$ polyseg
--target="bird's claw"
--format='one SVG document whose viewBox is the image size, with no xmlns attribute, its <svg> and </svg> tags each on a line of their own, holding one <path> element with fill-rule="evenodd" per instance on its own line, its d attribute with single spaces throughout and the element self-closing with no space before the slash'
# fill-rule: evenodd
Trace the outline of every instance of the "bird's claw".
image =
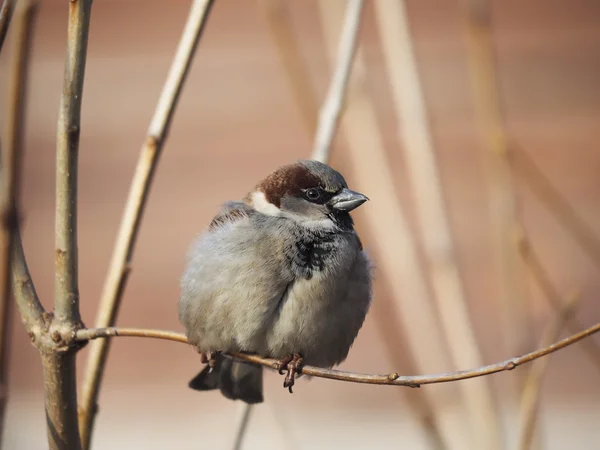
<svg viewBox="0 0 600 450">
<path fill-rule="evenodd" d="M 216 352 L 208 351 L 210 352 L 203 352 L 199 351 L 197 352 L 201 355 L 200 356 L 201 363 L 206 364 L 207 362 L 211 370 L 215 367 L 216 361 Z"/>
<path fill-rule="evenodd" d="M 289 392 L 293 393 L 292 387 L 294 386 L 296 374 L 300 374 L 301 366 L 303 362 L 303 357 L 300 353 L 296 353 L 287 356 L 281 360 L 280 359 L 278 372 L 283 375 L 285 370 L 286 374 L 283 384 L 284 388 L 288 388 Z"/>
</svg>

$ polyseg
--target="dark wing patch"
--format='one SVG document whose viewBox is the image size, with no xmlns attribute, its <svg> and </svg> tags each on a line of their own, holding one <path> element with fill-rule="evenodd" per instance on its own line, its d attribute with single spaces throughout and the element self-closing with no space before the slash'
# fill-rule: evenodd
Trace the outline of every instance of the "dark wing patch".
<svg viewBox="0 0 600 450">
<path fill-rule="evenodd" d="M 250 216 L 254 210 L 248 205 L 242 202 L 229 202 L 224 204 L 220 212 L 214 217 L 209 226 L 209 230 L 213 230 L 228 223 L 233 223 L 237 221 Z"/>
</svg>

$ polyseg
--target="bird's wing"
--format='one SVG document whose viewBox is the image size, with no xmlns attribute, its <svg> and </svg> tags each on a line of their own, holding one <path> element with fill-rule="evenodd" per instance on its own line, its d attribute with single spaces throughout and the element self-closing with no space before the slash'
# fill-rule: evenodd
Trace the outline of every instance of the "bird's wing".
<svg viewBox="0 0 600 450">
<path fill-rule="evenodd" d="M 203 351 L 217 350 L 228 351 L 258 351 L 264 349 L 264 334 L 290 279 L 281 273 L 285 254 L 282 248 L 286 243 L 280 238 L 277 227 L 265 226 L 264 220 L 254 220 L 259 214 L 243 202 L 226 203 L 213 220 L 208 230 L 199 236 L 188 253 L 188 262 L 182 276 L 179 309 L 180 319 L 186 328 L 189 341 Z"/>
</svg>

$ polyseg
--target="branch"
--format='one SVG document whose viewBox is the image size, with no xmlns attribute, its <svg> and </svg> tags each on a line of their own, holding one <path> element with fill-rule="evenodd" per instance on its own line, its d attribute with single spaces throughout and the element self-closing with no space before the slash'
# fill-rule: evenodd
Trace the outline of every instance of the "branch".
<svg viewBox="0 0 600 450">
<path fill-rule="evenodd" d="M 320 110 L 317 130 L 314 145 L 312 159 L 323 162 L 328 160 L 330 148 L 340 119 L 352 66 L 358 43 L 362 11 L 364 4 L 363 0 L 348 0 L 344 20 L 343 26 L 338 45 L 335 68 L 326 98 Z"/>
<path fill-rule="evenodd" d="M 38 346 L 42 358 L 45 393 L 45 404 L 48 428 L 49 449 L 81 449 L 81 442 L 78 427 L 76 372 L 76 352 L 78 348 L 72 340 L 72 332 L 81 326 L 79 306 L 78 274 L 77 223 L 77 168 L 80 130 L 80 121 L 88 38 L 91 14 L 92 0 L 72 0 L 69 4 L 68 30 L 63 89 L 60 106 L 57 135 L 56 184 L 56 260 L 54 316 L 49 318 L 48 331 L 41 337 Z"/>
<path fill-rule="evenodd" d="M 397 121 L 396 128 L 399 140 L 404 143 L 403 147 L 425 254 L 429 267 L 430 280 L 442 327 L 455 367 L 479 366 L 483 363 L 469 311 L 462 278 L 460 274 L 441 180 L 422 87 L 414 51 L 405 1 L 392 2 L 376 2 L 375 8 L 388 78 L 391 86 Z M 497 406 L 488 380 L 482 379 L 467 385 L 461 385 L 464 404 L 468 415 L 473 448 L 498 449 L 502 447 L 501 429 Z"/>
<path fill-rule="evenodd" d="M 557 314 L 561 315 L 566 305 L 563 304 L 563 300 L 552 283 L 549 275 L 547 271 L 544 267 L 539 257 L 528 241 L 527 241 L 524 236 L 519 239 L 519 249 L 523 258 L 539 286 Z M 586 352 L 593 365 L 600 371 L 600 346 L 593 340 L 587 340 L 582 343 L 582 349 Z M 566 326 L 569 332 L 573 333 L 583 328 L 582 322 L 572 315 L 566 316 Z"/>
<path fill-rule="evenodd" d="M 63 88 L 59 114 L 57 138 L 56 215 L 56 242 L 55 315 L 58 320 L 67 323 L 76 324 L 81 321 L 79 309 L 77 230 L 77 167 L 80 132 L 80 120 L 89 28 L 92 0 L 77 0 L 69 3 L 68 39 Z"/>
<path fill-rule="evenodd" d="M 538 350 L 493 364 L 480 367 L 474 369 L 430 375 L 404 376 L 394 373 L 381 375 L 356 373 L 332 369 L 328 369 L 311 366 L 305 366 L 301 367 L 301 373 L 305 375 L 341 381 L 369 384 L 403 386 L 416 388 L 423 385 L 459 381 L 493 374 L 504 371 L 510 371 L 521 365 L 525 364 L 574 344 L 600 331 L 600 322 L 580 332 Z M 129 328 L 111 328 L 82 329 L 75 332 L 75 339 L 82 342 L 99 338 L 122 337 L 140 337 L 167 340 L 183 343 L 188 343 L 185 334 L 169 331 Z M 227 356 L 240 360 L 254 363 L 279 371 L 280 361 L 249 354 L 232 353 Z"/>
<path fill-rule="evenodd" d="M 244 403 L 240 405 L 239 414 L 236 421 L 235 431 L 235 438 L 233 446 L 233 450 L 240 450 L 242 449 L 245 436 L 248 429 L 248 425 L 250 420 L 251 414 L 254 409 L 254 404 L 248 404 Z"/>
<path fill-rule="evenodd" d="M 142 148 L 132 183 L 102 294 L 96 322 L 97 327 L 112 326 L 115 322 L 129 271 L 135 243 L 154 173 L 158 163 L 159 157 L 166 139 L 174 112 L 196 48 L 205 26 L 213 1 L 209 0 L 195 0 L 192 5 L 179 45 L 149 127 L 147 138 Z M 108 351 L 108 341 L 101 341 L 91 347 L 83 385 L 83 396 L 80 412 L 80 427 L 85 449 L 89 448 L 94 419 L 97 407 L 97 400 Z"/>
<path fill-rule="evenodd" d="M 14 8 L 15 0 L 3 0 L 2 4 L 0 7 L 0 51 L 1 51 L 9 26 L 13 12 Z"/>
<path fill-rule="evenodd" d="M 534 433 L 538 414 L 541 382 L 549 363 L 550 358 L 544 358 L 534 362 L 525 382 L 521 399 L 520 413 L 521 415 L 519 437 L 519 450 L 529 450 L 533 442 Z M 558 338 L 563 327 L 571 318 L 574 313 L 581 296 L 579 294 L 575 294 L 562 305 L 561 309 L 545 331 L 541 343 L 542 346 L 547 346 Z"/>
<path fill-rule="evenodd" d="M 28 2 L 22 1 L 19 5 L 14 25 L 13 47 L 11 53 L 6 121 L 5 137 L 6 148 L 3 154 L 0 176 L 0 219 L 1 223 L 0 238 L 0 443 L 1 446 L 8 393 L 8 374 L 10 351 L 9 347 L 12 330 L 12 290 L 11 269 L 14 259 L 24 260 L 22 252 L 16 257 L 14 252 L 15 246 L 20 250 L 20 245 L 15 245 L 18 231 L 18 206 L 23 150 L 24 120 L 28 75 L 28 65 L 30 54 L 32 32 L 36 8 Z M 30 330 L 35 320 L 41 321 L 42 309 L 36 295 L 27 298 L 23 296 L 18 296 L 22 314 Z M 0 12 L 0 47 L 1 47 L 12 8 L 12 2 L 5 1 Z"/>
</svg>

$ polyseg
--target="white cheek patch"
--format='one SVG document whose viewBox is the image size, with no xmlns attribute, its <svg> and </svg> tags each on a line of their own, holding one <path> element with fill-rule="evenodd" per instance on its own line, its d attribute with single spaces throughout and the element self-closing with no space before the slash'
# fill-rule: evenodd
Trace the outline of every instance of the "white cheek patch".
<svg viewBox="0 0 600 450">
<path fill-rule="evenodd" d="M 263 192 L 257 191 L 251 194 L 251 203 L 255 210 L 266 215 L 273 216 L 279 216 L 283 213 L 279 208 L 268 201 L 265 196 Z"/>
</svg>

